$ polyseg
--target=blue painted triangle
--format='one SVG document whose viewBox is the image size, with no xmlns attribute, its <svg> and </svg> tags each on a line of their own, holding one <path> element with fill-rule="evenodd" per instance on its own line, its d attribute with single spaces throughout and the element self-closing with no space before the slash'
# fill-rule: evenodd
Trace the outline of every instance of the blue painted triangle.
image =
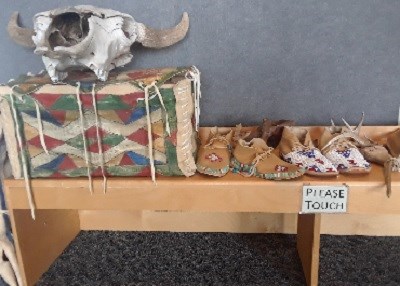
<svg viewBox="0 0 400 286">
<path fill-rule="evenodd" d="M 146 111 L 145 107 L 137 107 L 132 113 L 129 118 L 128 123 L 134 122 L 135 121 L 145 116 L 146 116 Z M 150 106 L 150 113 L 155 111 L 161 107 L 158 106 L 154 107 Z"/>
<path fill-rule="evenodd" d="M 59 165 L 63 162 L 64 158 L 65 155 L 61 155 L 59 156 L 50 162 L 40 166 L 37 168 L 47 169 L 51 169 L 55 170 L 58 169 Z"/>
<path fill-rule="evenodd" d="M 44 110 L 42 110 L 40 111 L 41 115 L 41 120 L 51 123 L 59 127 L 60 127 L 63 125 L 55 119 L 50 113 Z M 36 111 L 31 110 L 29 111 L 22 111 L 32 117 L 37 118 L 37 114 Z"/>
<path fill-rule="evenodd" d="M 148 158 L 144 156 L 139 154 L 132 151 L 130 151 L 126 153 L 136 165 L 141 165 L 145 166 L 149 165 L 149 158 Z M 164 163 L 160 161 L 155 160 L 154 163 L 156 165 L 163 165 Z"/>
<path fill-rule="evenodd" d="M 149 159 L 146 157 L 142 155 L 136 153 L 132 151 L 127 152 L 127 154 L 136 165 L 149 165 Z"/>
</svg>

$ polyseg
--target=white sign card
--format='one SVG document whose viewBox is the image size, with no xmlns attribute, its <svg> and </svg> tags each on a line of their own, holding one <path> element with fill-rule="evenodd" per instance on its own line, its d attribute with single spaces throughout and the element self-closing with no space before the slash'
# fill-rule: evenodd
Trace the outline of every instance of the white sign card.
<svg viewBox="0 0 400 286">
<path fill-rule="evenodd" d="M 344 185 L 334 186 L 321 186 L 303 185 L 303 195 L 301 213 L 347 213 L 348 190 L 348 186 Z"/>
</svg>

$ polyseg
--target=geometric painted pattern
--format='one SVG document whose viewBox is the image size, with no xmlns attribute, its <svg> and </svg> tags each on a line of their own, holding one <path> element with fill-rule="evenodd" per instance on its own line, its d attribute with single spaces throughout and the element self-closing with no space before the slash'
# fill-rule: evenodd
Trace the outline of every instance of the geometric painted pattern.
<svg viewBox="0 0 400 286">
<path fill-rule="evenodd" d="M 24 144 L 24 154 L 28 161 L 30 177 L 66 177 L 87 176 L 87 166 L 85 160 L 84 141 L 86 144 L 92 176 L 102 176 L 101 167 L 103 161 L 107 176 L 150 176 L 147 122 L 143 86 L 156 80 L 165 106 L 164 110 L 157 96 L 151 96 L 149 101 L 154 161 L 157 173 L 167 175 L 183 175 L 177 164 L 176 139 L 177 132 L 176 105 L 173 85 L 184 78 L 188 68 L 176 68 L 111 74 L 107 83 L 96 83 L 95 91 L 97 119 L 94 111 L 92 95 L 93 79 L 90 74 L 80 72 L 71 75 L 73 81 L 61 86 L 52 85 L 46 76 L 22 78 L 9 84 L 16 85 L 15 94 L 20 96 L 14 96 L 15 105 L 18 116 L 17 124 L 22 132 Z M 81 83 L 80 96 L 84 125 L 84 136 L 82 136 L 80 115 L 76 92 L 77 81 Z M 166 112 L 169 118 L 170 136 L 166 131 Z M 43 149 L 40 133 L 42 127 L 43 137 L 48 153 Z M 40 121 L 37 114 L 35 100 L 40 108 Z M 99 138 L 97 135 L 96 120 L 99 127 Z M 102 152 L 99 151 L 98 140 L 100 140 Z"/>
</svg>

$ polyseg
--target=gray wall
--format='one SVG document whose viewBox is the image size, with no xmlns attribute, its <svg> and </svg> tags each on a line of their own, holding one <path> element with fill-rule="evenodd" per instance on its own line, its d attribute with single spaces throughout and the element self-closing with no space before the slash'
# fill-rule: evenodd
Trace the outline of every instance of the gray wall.
<svg viewBox="0 0 400 286">
<path fill-rule="evenodd" d="M 222 1 L 212 0 L 184 1 L 180 0 L 62 1 L 2 0 L 2 16 L 0 20 L 0 36 L 2 40 L 0 48 L 0 82 L 5 82 L 21 73 L 40 71 L 43 67 L 40 58 L 30 51 L 12 43 L 5 31 L 6 24 L 12 11 L 20 11 L 23 25 L 32 26 L 32 18 L 35 13 L 62 6 L 82 4 L 90 4 L 122 11 L 131 14 L 139 21 L 157 28 L 173 26 L 180 18 L 183 11 L 188 11 L 191 18 L 191 26 L 187 39 L 175 46 L 160 51 L 138 48 L 134 60 L 127 68 L 139 68 L 168 66 L 197 65 L 203 74 L 202 125 L 233 125 L 240 122 L 247 124 L 258 124 L 263 117 L 295 119 L 300 124 L 328 124 L 331 117 L 339 121 L 343 115 L 351 123 L 356 123 L 362 111 L 366 111 L 366 125 L 397 124 L 400 99 L 400 0 L 253 0 L 249 1 L 229 0 Z"/>
</svg>

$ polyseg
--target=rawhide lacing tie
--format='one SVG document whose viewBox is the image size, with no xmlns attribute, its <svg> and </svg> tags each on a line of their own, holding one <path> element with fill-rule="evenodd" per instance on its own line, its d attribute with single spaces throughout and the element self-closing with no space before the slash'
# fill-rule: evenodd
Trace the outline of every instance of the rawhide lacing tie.
<svg viewBox="0 0 400 286">
<path fill-rule="evenodd" d="M 391 195 L 392 190 L 391 181 L 391 173 L 394 172 L 400 172 L 400 157 L 396 158 L 392 158 L 388 160 L 384 163 L 384 172 L 385 180 L 387 191 L 387 197 L 389 198 Z"/>
<path fill-rule="evenodd" d="M 34 99 L 33 98 L 36 110 L 36 115 L 38 123 L 39 135 L 41 145 L 47 155 L 49 154 L 44 138 L 43 125 L 41 117 L 41 114 L 38 102 Z"/>
<path fill-rule="evenodd" d="M 10 97 L 12 110 L 16 128 L 16 133 L 17 141 L 19 146 L 22 163 L 23 174 L 24 176 L 25 186 L 27 194 L 32 218 L 35 219 L 35 205 L 32 193 L 29 175 L 28 172 L 27 163 L 25 155 L 24 148 L 22 141 L 22 136 L 20 133 L 20 128 L 19 128 L 17 112 L 14 99 L 14 88 L 18 86 L 14 85 L 11 89 L 11 92 Z"/>
<path fill-rule="evenodd" d="M 210 141 L 204 146 L 213 149 L 224 148 L 222 149 L 226 148 L 226 146 L 230 144 L 230 143 L 226 137 L 222 135 L 218 134 L 215 135 L 215 136 L 210 139 Z M 223 143 L 225 146 L 218 147 L 214 146 L 213 145 L 215 141 Z"/>
<path fill-rule="evenodd" d="M 250 172 L 249 174 L 243 173 L 241 174 L 247 177 L 253 176 L 256 170 L 257 165 L 262 161 L 270 156 L 274 148 L 270 147 L 267 147 L 269 148 L 260 153 L 258 153 L 254 159 L 251 164 Z"/>
<path fill-rule="evenodd" d="M 93 84 L 92 89 L 92 100 L 95 118 L 96 132 L 98 147 L 100 158 L 100 165 L 103 178 L 103 191 L 104 195 L 106 193 L 107 183 L 107 177 L 105 176 L 104 163 L 104 158 L 103 154 L 102 143 L 99 130 L 99 124 L 97 108 L 97 104 L 95 90 L 95 84 Z"/>
<path fill-rule="evenodd" d="M 155 166 L 153 152 L 153 144 L 152 131 L 150 111 L 149 101 L 150 99 L 150 89 L 153 87 L 159 99 L 161 105 L 165 112 L 166 130 L 169 136 L 170 134 L 170 130 L 168 113 L 165 107 L 163 99 L 160 91 L 157 85 L 156 86 L 157 81 L 153 81 L 150 85 L 143 87 L 143 83 L 139 83 L 142 88 L 144 89 L 145 97 L 146 116 L 147 122 L 148 145 L 149 157 L 152 181 L 155 182 Z"/>
<path fill-rule="evenodd" d="M 83 143 L 85 162 L 87 167 L 87 171 L 89 182 L 89 189 L 91 194 L 93 194 L 93 188 L 91 172 L 87 147 L 85 136 L 84 119 L 84 117 L 82 107 L 82 103 L 80 97 L 80 82 L 78 82 L 77 85 L 76 93 L 77 101 L 80 117 L 80 125 Z"/>
</svg>

